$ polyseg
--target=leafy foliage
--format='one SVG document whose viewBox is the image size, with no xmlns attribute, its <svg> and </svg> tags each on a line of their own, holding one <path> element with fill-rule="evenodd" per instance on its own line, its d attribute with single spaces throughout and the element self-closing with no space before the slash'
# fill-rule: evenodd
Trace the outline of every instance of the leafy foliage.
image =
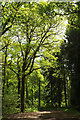
<svg viewBox="0 0 80 120">
<path fill-rule="evenodd" d="M 80 46 L 79 42 L 80 34 L 79 36 L 80 31 L 79 20 L 80 17 L 79 12 L 80 3 L 79 2 L 73 3 L 75 2 L 38 2 L 40 3 L 34 2 L 16 2 L 8 3 L 4 2 L 6 3 L 2 3 L 2 22 L 3 28 L 1 37 L 2 43 L 2 47 L 0 51 L 2 51 L 3 63 L 3 69 L 2 67 L 3 75 L 2 74 L 3 82 L 3 111 L 4 113 L 21 112 L 28 110 L 32 111 L 35 107 L 37 110 L 41 107 L 59 107 L 66 106 L 71 104 L 76 106 L 76 108 L 79 104 L 80 99 L 78 99 L 79 93 L 78 94 L 80 81 L 79 79 L 80 67 L 79 69 L 80 64 L 79 59 L 80 54 L 79 52 Z M 64 20 L 65 22 L 68 18 L 68 23 L 66 33 L 65 32 L 66 26 Z"/>
</svg>

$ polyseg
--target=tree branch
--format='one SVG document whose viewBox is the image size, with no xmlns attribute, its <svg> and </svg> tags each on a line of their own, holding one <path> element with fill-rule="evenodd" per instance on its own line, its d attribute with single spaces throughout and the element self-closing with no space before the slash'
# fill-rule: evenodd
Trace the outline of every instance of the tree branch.
<svg viewBox="0 0 80 120">
<path fill-rule="evenodd" d="M 5 50 L 5 46 L 6 47 L 12 43 L 9 43 L 7 44 L 3 47 L 0 49 L 1 52 L 4 48 Z"/>
<path fill-rule="evenodd" d="M 38 67 L 40 68 L 36 68 L 28 72 L 30 73 L 26 74 L 26 76 L 29 75 L 35 70 L 41 69 L 43 67 Z"/>
<path fill-rule="evenodd" d="M 11 25 L 5 29 L 0 36 L 0 37 L 13 26 Z"/>
<path fill-rule="evenodd" d="M 7 65 L 9 69 L 13 71 L 17 76 L 19 74 L 12 68 Z"/>
<path fill-rule="evenodd" d="M 23 57 L 24 60 L 24 54 L 22 49 L 20 39 L 19 41 L 19 36 L 16 37 L 18 37 L 18 41 L 20 45 L 21 53 Z"/>
</svg>

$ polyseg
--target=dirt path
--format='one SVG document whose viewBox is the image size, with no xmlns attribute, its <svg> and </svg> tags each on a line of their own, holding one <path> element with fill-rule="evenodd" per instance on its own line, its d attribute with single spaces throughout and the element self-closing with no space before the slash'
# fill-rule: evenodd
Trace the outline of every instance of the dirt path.
<svg viewBox="0 0 80 120">
<path fill-rule="evenodd" d="M 44 111 L 40 112 L 31 112 L 23 113 L 9 114 L 4 116 L 10 120 L 79 120 L 78 117 L 78 116 L 72 114 L 67 112 L 59 111 Z"/>
</svg>

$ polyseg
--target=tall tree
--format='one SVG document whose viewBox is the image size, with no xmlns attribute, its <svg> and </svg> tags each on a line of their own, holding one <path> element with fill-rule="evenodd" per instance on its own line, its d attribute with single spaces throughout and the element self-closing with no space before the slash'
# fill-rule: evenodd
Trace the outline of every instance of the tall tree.
<svg viewBox="0 0 80 120">
<path fill-rule="evenodd" d="M 78 90 L 79 92 L 80 90 L 80 86 L 79 88 L 80 80 L 80 74 L 79 76 L 80 72 L 80 67 L 79 63 L 80 64 L 79 60 L 80 52 L 79 54 L 80 48 L 80 41 L 79 43 L 80 35 L 80 25 L 79 27 L 80 21 L 79 22 L 80 16 L 80 11 L 79 13 L 80 9 L 80 2 L 76 2 L 75 4 L 76 12 L 72 15 L 70 15 L 69 22 L 70 26 L 68 26 L 66 34 L 67 34 L 67 38 L 68 42 L 67 45 L 67 49 L 69 64 L 69 68 L 71 72 L 71 104 L 78 107 L 79 109 L 80 97 Z"/>
<path fill-rule="evenodd" d="M 52 45 L 53 41 L 54 35 L 56 35 L 58 31 L 56 33 L 56 28 L 57 28 L 59 24 L 61 19 L 56 15 L 54 10 L 54 8 L 52 13 L 52 7 L 56 8 L 54 7 L 56 3 L 51 4 L 43 3 L 37 4 L 39 3 L 32 3 L 28 2 L 30 3 L 26 3 L 22 6 L 20 8 L 16 16 L 15 22 L 13 26 L 8 33 L 9 37 L 9 38 L 13 40 L 11 47 L 10 45 L 9 53 L 9 57 L 13 56 L 12 57 L 12 58 L 8 63 L 9 68 L 15 73 L 21 77 L 21 112 L 24 112 L 24 101 L 25 83 L 25 78 L 26 76 L 31 74 L 34 70 L 38 69 L 40 69 L 33 65 L 36 61 L 37 55 L 40 54 L 42 47 L 43 47 L 48 44 L 50 45 L 50 42 Z M 16 43 L 14 42 L 15 40 L 16 42 Z M 17 45 L 17 49 L 16 47 Z M 17 68 L 18 66 L 18 70 Z"/>
<path fill-rule="evenodd" d="M 8 48 L 6 46 L 4 57 L 4 72 L 2 73 L 4 73 L 3 77 L 4 75 L 3 82 L 3 90 L 2 88 L 3 92 L 3 96 L 4 94 L 5 89 L 6 77 L 6 73 L 7 61 L 7 53 L 8 55 L 7 50 Z"/>
</svg>

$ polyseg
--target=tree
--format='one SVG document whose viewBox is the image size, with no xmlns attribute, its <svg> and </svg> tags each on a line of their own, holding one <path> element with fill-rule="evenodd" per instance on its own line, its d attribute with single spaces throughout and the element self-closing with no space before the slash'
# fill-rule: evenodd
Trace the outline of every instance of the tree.
<svg viewBox="0 0 80 120">
<path fill-rule="evenodd" d="M 58 53 L 61 53 L 60 48 L 62 40 L 58 40 L 60 39 L 56 37 L 57 33 L 58 35 L 62 29 L 59 28 L 64 24 L 60 22 L 64 19 L 65 19 L 64 15 L 69 15 L 71 10 L 71 15 L 74 11 L 76 14 L 76 9 L 73 11 L 74 8 L 72 3 L 68 4 L 69 3 L 64 3 L 64 4 L 57 2 L 42 2 L 38 3 L 34 2 L 27 2 L 23 4 L 23 2 L 18 2 L 20 3 L 9 3 L 11 4 L 6 3 L 6 7 L 4 4 L 3 14 L 3 21 L 4 31 L 7 31 L 2 35 L 3 47 L 1 50 L 5 50 L 6 47 L 7 49 L 7 54 L 8 52 L 7 59 L 7 69 L 9 69 L 14 72 L 17 78 L 17 88 L 18 96 L 20 93 L 21 103 L 21 112 L 24 112 L 25 92 L 26 90 L 26 102 L 29 104 L 30 101 L 29 98 L 30 97 L 32 101 L 32 105 L 34 104 L 34 100 L 35 96 L 37 97 L 38 101 L 39 108 L 42 103 L 42 99 L 43 101 L 41 90 L 42 90 L 41 83 L 42 83 L 40 78 L 39 80 L 37 76 L 37 78 L 39 83 L 38 84 L 36 88 L 38 91 L 38 93 L 36 93 L 32 83 L 30 84 L 32 88 L 29 90 L 28 84 L 30 75 L 35 71 L 39 69 L 41 69 L 41 74 L 42 72 L 47 73 L 47 77 L 44 76 L 46 81 L 46 87 L 47 93 L 46 97 L 48 98 L 49 95 L 49 102 L 51 106 L 55 105 L 55 102 L 57 102 L 60 108 L 62 100 L 62 97 L 65 96 L 65 102 L 67 106 L 67 78 L 68 74 L 66 74 L 68 65 L 66 65 L 65 61 L 67 56 Z M 8 10 L 10 10 L 9 16 L 7 16 Z M 19 9 L 15 8 L 19 5 Z M 8 43 L 12 43 L 9 46 Z M 62 93 L 64 90 L 64 96 Z M 10 27 L 7 29 L 8 25 Z M 5 38 L 6 40 L 6 45 L 5 42 Z M 61 60 L 60 56 L 61 57 L 63 58 Z M 57 52 L 58 54 L 56 57 Z M 9 23 L 8 21 L 9 18 Z"/>
<path fill-rule="evenodd" d="M 8 60 L 8 67 L 19 77 L 17 78 L 21 77 L 21 112 L 24 112 L 24 100 L 25 84 L 25 80 L 26 76 L 30 75 L 34 70 L 39 69 L 39 67 L 37 68 L 34 64 L 36 61 L 36 59 L 41 52 L 42 47 L 43 47 L 46 45 L 50 45 L 50 42 L 52 45 L 54 36 L 55 35 L 57 34 L 56 29 L 57 28 L 59 24 L 61 19 L 56 15 L 54 10 L 54 8 L 52 13 L 52 8 L 55 4 L 54 2 L 52 6 L 51 2 L 50 4 L 39 3 L 41 4 L 35 3 L 29 3 L 31 2 L 24 4 L 24 6 L 21 6 L 17 14 L 16 15 L 15 23 L 14 23 L 13 27 L 11 27 L 9 32 L 8 33 L 8 37 L 13 41 L 11 46 L 9 46 L 9 53 L 8 57 L 12 59 L 10 60 Z M 16 44 L 14 41 L 16 40 Z M 17 45 L 17 49 L 16 47 Z M 6 35 L 7 37 L 7 34 Z M 15 40 L 14 39 L 15 37 Z"/>
<path fill-rule="evenodd" d="M 2 2 L 1 8 L 2 14 L 2 23 L 0 27 L 2 27 L 2 30 L 0 36 L 1 37 L 10 30 L 11 27 L 15 24 L 16 14 L 19 10 L 19 8 L 25 3 L 21 2 L 16 2 L 12 3 L 6 2 Z M 7 41 L 7 43 L 5 43 L 4 47 L 2 44 L 2 48 L 0 50 L 1 51 L 11 44 L 10 41 Z"/>
<path fill-rule="evenodd" d="M 79 20 L 80 16 L 79 12 L 80 10 L 80 2 L 76 2 L 75 4 L 76 8 L 76 13 L 72 15 L 74 16 L 70 15 L 69 21 L 70 25 L 69 27 L 68 25 L 67 31 L 66 31 L 68 43 L 67 44 L 67 48 L 66 48 L 68 56 L 69 64 L 69 68 L 71 72 L 71 105 L 76 106 L 79 108 L 80 98 L 78 90 L 79 91 L 80 91 L 80 87 L 79 86 L 80 82 L 80 78 L 79 76 L 80 72 L 80 68 L 79 65 L 80 67 L 79 63 L 80 64 L 79 60 L 80 52 L 79 54 L 80 48 L 79 40 L 80 36 L 80 28 L 79 24 L 80 24 Z"/>
<path fill-rule="evenodd" d="M 3 77 L 4 75 L 3 82 L 3 96 L 4 94 L 5 88 L 6 76 L 6 71 L 7 59 L 7 48 L 8 50 L 7 46 L 5 50 L 4 63 L 4 73 Z"/>
</svg>

